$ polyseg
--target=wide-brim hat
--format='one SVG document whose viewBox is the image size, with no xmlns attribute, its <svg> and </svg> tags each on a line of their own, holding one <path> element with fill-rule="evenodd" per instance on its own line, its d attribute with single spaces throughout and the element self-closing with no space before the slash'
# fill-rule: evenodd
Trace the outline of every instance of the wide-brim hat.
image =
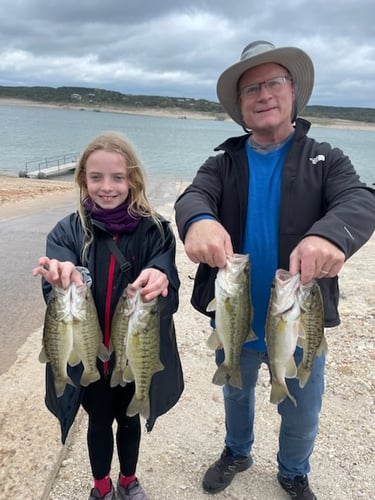
<svg viewBox="0 0 375 500">
<path fill-rule="evenodd" d="M 236 122 L 242 126 L 244 125 L 240 112 L 239 101 L 238 81 L 243 74 L 248 70 L 256 66 L 267 63 L 275 63 L 283 66 L 288 70 L 292 77 L 294 83 L 295 95 L 295 116 L 299 115 L 307 104 L 312 92 L 314 81 L 314 69 L 313 64 L 310 58 L 303 50 L 293 47 L 284 47 L 276 48 L 272 43 L 265 41 L 255 41 L 246 46 L 241 55 L 240 61 L 226 69 L 220 76 L 217 83 L 217 94 L 219 101 L 229 116 Z"/>
</svg>

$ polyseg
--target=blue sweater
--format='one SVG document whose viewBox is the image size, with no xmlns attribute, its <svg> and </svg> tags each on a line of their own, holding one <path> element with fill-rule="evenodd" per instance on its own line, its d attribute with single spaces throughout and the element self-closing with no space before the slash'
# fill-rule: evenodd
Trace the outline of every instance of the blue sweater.
<svg viewBox="0 0 375 500">
<path fill-rule="evenodd" d="M 252 327 L 259 340 L 245 343 L 245 347 L 260 351 L 266 351 L 265 336 L 265 325 L 272 281 L 278 265 L 278 243 L 282 169 L 287 151 L 291 141 L 289 140 L 279 148 L 265 153 L 257 151 L 246 144 L 246 149 L 249 167 L 248 205 L 244 238 L 242 252 L 250 254 L 251 284 L 251 297 L 254 313 Z"/>
</svg>

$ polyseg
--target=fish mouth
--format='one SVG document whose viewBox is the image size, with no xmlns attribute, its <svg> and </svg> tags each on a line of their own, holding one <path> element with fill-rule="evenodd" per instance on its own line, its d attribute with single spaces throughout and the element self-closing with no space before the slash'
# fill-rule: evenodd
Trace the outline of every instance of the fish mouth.
<svg viewBox="0 0 375 500">
<path fill-rule="evenodd" d="M 280 282 L 284 284 L 292 279 L 292 276 L 289 271 L 287 271 L 283 269 L 280 269 L 276 271 L 276 279 Z"/>
</svg>

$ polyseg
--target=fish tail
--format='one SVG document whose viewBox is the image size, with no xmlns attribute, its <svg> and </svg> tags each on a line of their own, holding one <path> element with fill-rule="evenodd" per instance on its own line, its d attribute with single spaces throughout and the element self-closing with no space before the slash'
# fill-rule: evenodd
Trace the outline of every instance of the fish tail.
<svg viewBox="0 0 375 500">
<path fill-rule="evenodd" d="M 307 383 L 309 379 L 312 371 L 307 368 L 302 366 L 302 364 L 301 363 L 298 367 L 297 373 L 297 377 L 299 380 L 299 384 L 300 388 L 304 388 Z"/>
<path fill-rule="evenodd" d="M 121 370 L 114 370 L 112 373 L 110 382 L 110 386 L 113 387 L 119 385 L 123 387 L 126 385 L 126 382 L 123 377 L 123 371 Z"/>
<path fill-rule="evenodd" d="M 238 387 L 236 388 L 242 389 L 242 379 L 240 367 L 237 367 L 233 369 L 230 375 L 230 378 L 228 382 L 231 386 Z"/>
<path fill-rule="evenodd" d="M 99 371 L 96 369 L 94 370 L 84 370 L 81 377 L 80 381 L 80 385 L 86 387 L 90 384 L 99 380 L 100 379 L 100 375 Z"/>
<path fill-rule="evenodd" d="M 281 384 L 273 380 L 272 383 L 271 391 L 270 402 L 274 404 L 278 404 L 281 403 L 287 396 L 292 401 L 295 406 L 297 406 L 297 403 L 294 397 L 290 394 L 288 389 L 286 385 L 285 384 Z"/>
<path fill-rule="evenodd" d="M 127 412 L 127 416 L 131 417 L 137 415 L 135 414 L 140 414 L 146 419 L 148 419 L 150 414 L 150 403 L 148 398 L 146 399 L 140 400 L 142 399 L 137 399 L 135 395 L 134 395 L 128 407 Z"/>
<path fill-rule="evenodd" d="M 221 364 L 216 371 L 213 377 L 212 382 L 217 385 L 221 386 L 226 384 L 230 378 L 230 372 L 228 368 L 223 364 Z"/>
<path fill-rule="evenodd" d="M 75 387 L 75 385 L 69 376 L 67 376 L 63 378 L 55 378 L 54 382 L 56 395 L 58 398 L 62 396 L 65 390 L 66 385 L 68 384 L 74 387 Z"/>
</svg>

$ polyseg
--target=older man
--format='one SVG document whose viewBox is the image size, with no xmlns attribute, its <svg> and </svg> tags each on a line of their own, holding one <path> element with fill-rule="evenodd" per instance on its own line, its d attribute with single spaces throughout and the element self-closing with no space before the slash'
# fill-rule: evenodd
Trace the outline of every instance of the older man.
<svg viewBox="0 0 375 500">
<path fill-rule="evenodd" d="M 368 240 L 375 228 L 375 193 L 361 182 L 350 161 L 342 151 L 308 137 L 309 123 L 298 117 L 309 99 L 313 88 L 314 71 L 311 59 L 304 51 L 293 47 L 277 48 L 266 40 L 250 43 L 243 51 L 240 61 L 226 69 L 218 79 L 217 92 L 219 100 L 228 115 L 246 131 L 245 135 L 228 139 L 215 150 L 221 152 L 208 159 L 201 167 L 192 183 L 178 199 L 175 206 L 178 229 L 188 257 L 198 265 L 191 304 L 200 312 L 207 315 L 206 307 L 214 295 L 214 282 L 218 268 L 225 267 L 227 256 L 235 253 L 249 253 L 251 262 L 251 299 L 255 310 L 251 325 L 259 340 L 244 343 L 241 353 L 242 390 L 225 383 L 223 388 L 226 423 L 225 446 L 220 458 L 208 469 L 203 479 L 203 488 L 210 493 L 222 491 L 230 484 L 235 474 L 252 466 L 251 450 L 254 440 L 254 395 L 260 364 L 269 363 L 265 337 L 265 325 L 272 281 L 277 268 L 289 270 L 292 275 L 299 273 L 303 284 L 317 278 L 323 295 L 326 328 L 340 323 L 337 306 L 339 294 L 337 276 L 345 261 Z M 297 379 L 287 379 L 288 389 L 297 402 L 296 407 L 288 397 L 277 405 L 281 420 L 277 460 L 279 469 L 277 477 L 282 488 L 296 499 L 317 499 L 308 482 L 309 462 L 317 435 L 324 383 L 325 354 L 315 359 L 310 379 L 304 388 L 300 388 Z M 216 353 L 217 365 L 223 362 L 224 354 L 220 348 Z M 302 349 L 297 348 L 294 355 L 297 365 L 302 358 Z"/>
</svg>

